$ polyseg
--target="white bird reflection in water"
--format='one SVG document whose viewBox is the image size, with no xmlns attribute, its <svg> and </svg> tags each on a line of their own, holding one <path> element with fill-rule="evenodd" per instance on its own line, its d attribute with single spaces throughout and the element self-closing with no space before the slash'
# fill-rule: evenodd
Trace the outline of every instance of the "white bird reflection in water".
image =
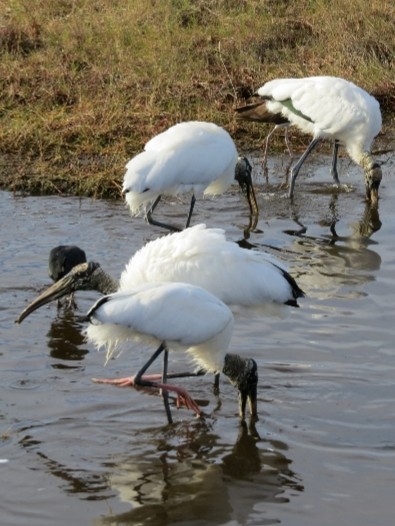
<svg viewBox="0 0 395 526">
<path fill-rule="evenodd" d="M 158 450 L 164 452 L 151 461 L 146 454 L 117 458 L 113 466 L 113 472 L 109 477 L 109 484 L 119 495 L 121 501 L 130 504 L 131 510 L 120 515 L 110 515 L 97 520 L 94 525 L 117 524 L 142 524 L 151 526 L 172 523 L 204 524 L 208 522 L 217 524 L 235 521 L 239 524 L 271 524 L 279 522 L 273 517 L 265 517 L 265 502 L 283 504 L 289 502 L 290 489 L 294 495 L 304 489 L 297 476 L 290 468 L 291 461 L 283 454 L 288 448 L 283 442 L 265 441 L 263 448 L 254 425 L 243 423 L 240 428 L 236 442 L 230 451 L 209 428 L 188 429 L 188 438 L 173 449 L 168 443 L 179 439 L 176 435 L 171 438 L 165 435 L 158 443 Z"/>
<path fill-rule="evenodd" d="M 365 294 L 357 287 L 375 279 L 374 274 L 381 266 L 381 257 L 374 249 L 376 241 L 370 237 L 382 227 L 378 207 L 366 203 L 361 218 L 348 225 L 349 233 L 345 234 L 339 233 L 344 226 L 341 222 L 341 216 L 337 209 L 338 196 L 334 195 L 330 202 L 326 219 L 320 220 L 320 227 L 328 227 L 328 233 L 317 236 L 308 234 L 308 228 L 299 218 L 297 211 L 293 210 L 293 220 L 299 228 L 283 230 L 285 233 L 294 237 L 294 243 L 288 248 L 295 256 L 296 263 L 294 269 L 295 275 L 300 275 L 299 281 L 309 296 L 313 294 L 320 296 L 321 290 L 324 298 L 328 298 L 328 291 L 331 291 L 331 297 L 357 297 Z M 342 224 L 339 229 L 338 223 Z"/>
</svg>

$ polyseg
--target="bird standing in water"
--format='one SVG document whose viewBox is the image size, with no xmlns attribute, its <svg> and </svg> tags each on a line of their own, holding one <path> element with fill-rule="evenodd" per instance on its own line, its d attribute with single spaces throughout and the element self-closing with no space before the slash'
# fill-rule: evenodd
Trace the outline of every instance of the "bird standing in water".
<svg viewBox="0 0 395 526">
<path fill-rule="evenodd" d="M 284 125 L 288 123 L 295 126 L 304 133 L 310 134 L 313 138 L 308 147 L 292 169 L 289 193 L 289 197 L 293 197 L 295 181 L 301 167 L 308 156 L 321 139 L 328 139 L 334 142 L 331 172 L 334 182 L 339 185 L 337 166 L 337 158 L 339 146 L 344 145 L 350 158 L 364 169 L 365 176 L 366 198 L 373 203 L 377 203 L 379 186 L 382 178 L 381 166 L 372 159 L 371 150 L 373 141 L 381 129 L 382 121 L 379 103 L 375 98 L 353 83 L 341 78 L 326 76 L 317 77 L 276 79 L 268 82 L 257 90 L 258 101 L 236 109 L 238 117 L 252 121 L 265 122 Z"/>
<path fill-rule="evenodd" d="M 210 372 L 223 372 L 237 388 L 239 393 L 239 415 L 244 420 L 247 401 L 252 416 L 257 417 L 257 388 L 258 376 L 256 362 L 252 359 L 245 359 L 237 355 L 227 353 L 231 338 L 234 320 L 230 309 L 220 300 L 202 288 L 183 283 L 144 283 L 124 293 L 120 292 L 102 298 L 88 311 L 87 318 L 90 322 L 87 331 L 88 340 L 92 342 L 99 348 L 103 346 L 107 347 L 107 358 L 111 357 L 117 347 L 124 342 L 135 341 L 151 344 L 160 345 L 136 376 L 123 378 L 95 380 L 99 382 L 123 386 L 135 385 L 162 389 L 162 393 L 175 392 L 177 396 L 177 405 L 183 405 L 200 415 L 200 408 L 185 389 L 167 383 L 167 351 L 186 351 L 201 367 Z M 162 375 L 144 375 L 149 366 L 164 351 L 164 367 Z M 163 396 L 169 424 L 172 419 L 167 396 Z"/>
<path fill-rule="evenodd" d="M 239 158 L 235 144 L 227 131 L 213 123 L 192 121 L 179 123 L 154 137 L 145 145 L 144 151 L 133 158 L 127 163 L 122 192 L 133 216 L 144 210 L 147 221 L 151 224 L 177 231 L 181 229 L 153 219 L 152 215 L 163 194 L 173 196 L 192 191 L 192 196 L 185 228 L 189 227 L 196 199 L 195 194 L 213 195 L 222 194 L 236 179 L 247 198 L 250 210 L 250 231 L 256 227 L 259 213 L 251 177 L 252 167 L 247 158 Z"/>
</svg>

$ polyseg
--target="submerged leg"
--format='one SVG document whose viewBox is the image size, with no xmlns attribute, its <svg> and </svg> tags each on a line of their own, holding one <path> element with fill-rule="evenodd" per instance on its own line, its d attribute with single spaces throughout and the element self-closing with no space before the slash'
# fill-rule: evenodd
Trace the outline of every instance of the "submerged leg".
<svg viewBox="0 0 395 526">
<path fill-rule="evenodd" d="M 149 224 L 167 229 L 171 231 L 180 231 L 180 229 L 179 228 L 153 219 L 152 216 L 153 212 L 158 204 L 161 198 L 161 194 L 155 201 L 151 207 L 146 213 L 146 219 Z"/>
<path fill-rule="evenodd" d="M 337 164 L 338 152 L 340 144 L 337 140 L 335 140 L 333 148 L 332 162 L 331 169 L 331 174 L 335 183 L 340 186 L 339 176 L 338 178 Z"/>
<path fill-rule="evenodd" d="M 289 197 L 292 198 L 293 196 L 295 181 L 301 167 L 308 156 L 316 146 L 319 142 L 319 138 L 314 138 L 311 142 L 294 167 L 292 168 L 291 173 L 291 179 L 289 193 Z"/>
</svg>

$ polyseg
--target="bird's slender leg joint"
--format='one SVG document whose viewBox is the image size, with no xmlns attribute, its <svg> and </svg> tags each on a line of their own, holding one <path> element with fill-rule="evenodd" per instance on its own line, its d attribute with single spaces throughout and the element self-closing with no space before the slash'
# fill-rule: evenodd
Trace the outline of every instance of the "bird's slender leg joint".
<svg viewBox="0 0 395 526">
<path fill-rule="evenodd" d="M 331 174 L 335 183 L 339 186 L 340 184 L 337 168 L 338 152 L 340 144 L 337 140 L 335 140 L 333 148 L 332 163 L 331 170 Z"/>
<path fill-rule="evenodd" d="M 300 169 L 306 159 L 319 142 L 319 138 L 314 138 L 311 142 L 294 167 L 292 168 L 291 173 L 291 177 L 289 193 L 289 198 L 293 198 L 294 189 L 296 177 L 297 177 Z"/>
</svg>

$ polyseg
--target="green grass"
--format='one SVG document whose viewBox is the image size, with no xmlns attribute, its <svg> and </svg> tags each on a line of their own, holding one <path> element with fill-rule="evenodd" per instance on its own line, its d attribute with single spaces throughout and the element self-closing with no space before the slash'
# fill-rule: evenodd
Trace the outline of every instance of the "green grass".
<svg viewBox="0 0 395 526">
<path fill-rule="evenodd" d="M 193 119 L 217 122 L 230 131 L 240 148 L 253 148 L 260 144 L 269 129 L 262 125 L 240 123 L 235 120 L 234 107 L 240 104 L 267 80 L 281 76 L 334 75 L 345 77 L 364 87 L 379 99 L 387 124 L 392 121 L 395 109 L 394 59 L 395 55 L 395 10 L 393 2 L 381 0 L 328 1 L 258 0 L 84 0 L 0 0 L 0 187 L 34 193 L 68 193 L 100 197 L 118 194 L 126 160 L 138 153 L 149 138 L 176 122 Z"/>
</svg>

